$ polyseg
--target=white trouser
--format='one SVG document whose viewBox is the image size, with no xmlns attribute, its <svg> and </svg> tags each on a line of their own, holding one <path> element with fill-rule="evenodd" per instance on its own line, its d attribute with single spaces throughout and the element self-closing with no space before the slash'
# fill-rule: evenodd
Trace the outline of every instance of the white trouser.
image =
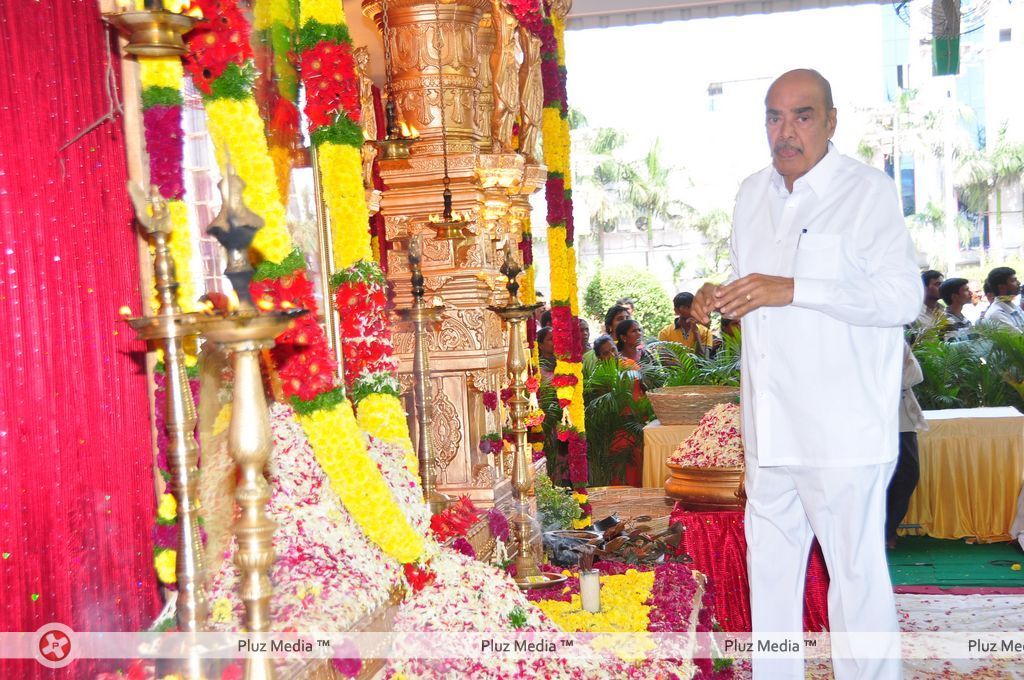
<svg viewBox="0 0 1024 680">
<path fill-rule="evenodd" d="M 748 454 L 745 481 L 747 497 L 745 528 L 753 632 L 798 635 L 804 630 L 802 618 L 806 569 L 812 539 L 816 536 L 821 546 L 830 577 L 828 597 L 829 624 L 832 633 L 854 632 L 897 633 L 899 628 L 885 552 L 884 530 L 887 486 L 896 463 L 836 468 L 796 466 L 758 467 L 755 458 Z M 887 680 L 901 678 L 898 639 L 887 638 L 888 645 L 852 639 L 845 658 L 834 658 L 844 652 L 833 640 L 833 664 L 836 680 Z M 784 658 L 753 658 L 754 680 L 780 680 L 804 678 L 803 653 Z M 896 658 L 882 658 L 887 652 Z"/>
</svg>

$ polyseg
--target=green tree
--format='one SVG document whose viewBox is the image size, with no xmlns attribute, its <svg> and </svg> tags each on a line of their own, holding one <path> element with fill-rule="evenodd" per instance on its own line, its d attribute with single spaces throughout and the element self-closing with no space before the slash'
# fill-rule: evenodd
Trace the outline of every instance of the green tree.
<svg viewBox="0 0 1024 680">
<path fill-rule="evenodd" d="M 682 201 L 671 198 L 674 177 L 677 173 L 676 169 L 668 165 L 662 157 L 660 140 L 656 139 L 654 143 L 642 159 L 626 166 L 625 171 L 626 190 L 625 199 L 634 210 L 637 218 L 636 224 L 646 229 L 647 247 L 645 266 L 651 267 L 653 257 L 653 230 L 656 222 L 669 223 L 677 223 L 682 217 L 693 213 L 693 209 Z"/>
<path fill-rule="evenodd" d="M 1007 130 L 1005 124 L 1000 130 L 994 145 L 978 150 L 973 149 L 957 154 L 956 190 L 960 201 L 972 212 L 995 217 L 989 222 L 992 258 L 999 260 L 1003 259 L 1002 206 L 1004 194 L 1011 192 L 1021 193 L 1024 174 L 1024 144 L 1010 142 L 1007 138 Z"/>
<path fill-rule="evenodd" d="M 606 312 L 619 298 L 628 297 L 633 299 L 635 308 L 635 318 L 643 327 L 645 335 L 654 335 L 673 320 L 674 313 L 670 296 L 666 293 L 657 279 L 649 270 L 628 266 L 602 270 L 598 270 L 585 289 L 584 298 L 584 311 L 592 318 L 603 320 Z"/>
<path fill-rule="evenodd" d="M 627 172 L 626 166 L 616 158 L 626 140 L 625 132 L 611 128 L 600 128 L 580 135 L 579 140 L 584 159 L 575 166 L 585 171 L 576 175 L 575 187 L 578 200 L 589 209 L 592 236 L 596 241 L 599 259 L 604 260 L 604 235 L 615 230 L 617 225 L 632 215 L 631 207 L 622 199 Z"/>
<path fill-rule="evenodd" d="M 706 243 L 706 249 L 701 253 L 702 267 L 698 275 L 703 278 L 710 279 L 721 278 L 724 274 L 729 261 L 729 242 L 731 231 L 731 216 L 724 210 L 716 208 L 697 216 L 690 225 L 702 234 Z"/>
</svg>

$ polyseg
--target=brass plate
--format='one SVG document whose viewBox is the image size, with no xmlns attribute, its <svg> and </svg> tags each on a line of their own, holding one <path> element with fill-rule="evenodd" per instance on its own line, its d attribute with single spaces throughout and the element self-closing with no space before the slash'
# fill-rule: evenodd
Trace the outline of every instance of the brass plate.
<svg viewBox="0 0 1024 680">
<path fill-rule="evenodd" d="M 566 575 L 557 574 L 541 573 L 542 580 L 526 582 L 517 579 L 516 583 L 519 588 L 525 590 L 537 589 L 551 587 L 564 583 L 567 579 Z"/>
</svg>

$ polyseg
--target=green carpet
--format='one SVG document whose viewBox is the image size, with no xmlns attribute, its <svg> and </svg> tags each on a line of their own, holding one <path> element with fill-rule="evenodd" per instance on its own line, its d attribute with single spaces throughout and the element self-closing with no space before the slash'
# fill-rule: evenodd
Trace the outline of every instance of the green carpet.
<svg viewBox="0 0 1024 680">
<path fill-rule="evenodd" d="M 1024 552 L 1016 541 L 1004 543 L 982 544 L 969 544 L 962 540 L 944 540 L 921 536 L 904 536 L 899 538 L 896 549 L 888 552 L 890 574 L 894 585 L 928 585 L 950 587 L 1024 587 L 1024 569 L 1015 572 L 1012 568 L 1013 563 L 1024 567 Z"/>
</svg>

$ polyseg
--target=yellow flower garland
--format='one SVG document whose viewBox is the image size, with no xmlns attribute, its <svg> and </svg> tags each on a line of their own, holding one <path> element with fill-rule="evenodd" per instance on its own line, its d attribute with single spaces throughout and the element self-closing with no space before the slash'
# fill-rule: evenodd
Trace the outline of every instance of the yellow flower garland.
<svg viewBox="0 0 1024 680">
<path fill-rule="evenodd" d="M 542 110 L 542 134 L 545 140 L 543 152 L 544 160 L 549 172 L 558 173 L 562 175 L 565 182 L 571 181 L 569 171 L 569 145 L 565 133 L 569 130 L 561 116 L 559 108 L 548 106 Z"/>
<path fill-rule="evenodd" d="M 165 493 L 160 496 L 158 507 L 158 518 L 166 522 L 174 521 L 177 516 L 177 505 L 175 497 L 170 493 Z"/>
<path fill-rule="evenodd" d="M 176 550 L 168 549 L 159 552 L 154 559 L 154 563 L 159 580 L 165 584 L 172 584 L 176 583 Z"/>
<path fill-rule="evenodd" d="M 424 539 L 409 523 L 401 509 L 394 501 L 390 491 L 375 462 L 367 453 L 350 404 L 345 400 L 334 407 L 298 417 L 320 464 L 329 478 L 332 488 L 368 538 L 388 554 L 403 563 L 415 562 L 424 552 Z"/>
<path fill-rule="evenodd" d="M 338 270 L 345 270 L 361 260 L 373 261 L 368 230 L 369 214 L 365 203 L 360 150 L 350 146 L 324 142 L 318 149 L 318 158 L 322 179 L 324 201 L 331 219 L 335 265 Z"/>
<path fill-rule="evenodd" d="M 304 25 L 307 21 L 314 20 L 327 25 L 345 23 L 342 5 L 338 0 L 302 0 L 299 5 L 299 26 Z"/>
<path fill-rule="evenodd" d="M 568 300 L 573 316 L 579 316 L 579 311 L 577 283 L 577 265 L 575 248 L 570 246 L 566 248 L 566 262 L 568 285 Z"/>
<path fill-rule="evenodd" d="M 399 446 L 404 453 L 406 466 L 414 475 L 418 475 L 418 462 L 409 433 L 405 410 L 397 397 L 387 392 L 367 395 L 359 402 L 357 410 L 357 421 L 361 429 L 368 434 L 382 440 Z"/>
<path fill-rule="evenodd" d="M 569 267 L 567 262 L 566 231 L 565 227 L 548 227 L 548 243 L 551 277 L 551 296 L 552 304 L 561 301 L 567 301 L 570 295 Z"/>
<path fill-rule="evenodd" d="M 191 263 L 193 252 L 187 206 L 182 200 L 169 200 L 168 207 L 172 224 L 172 231 L 168 244 L 179 284 L 177 295 L 179 305 L 185 313 L 196 309 L 196 298 Z M 142 89 L 160 87 L 180 91 L 184 76 L 181 61 L 178 57 L 144 57 L 139 59 L 140 81 Z M 157 309 L 155 289 L 151 294 L 152 308 Z"/>
<path fill-rule="evenodd" d="M 180 90 L 183 78 L 183 67 L 179 57 L 145 57 L 138 60 L 140 71 L 140 80 L 143 88 L 152 87 L 162 87 Z"/>
<path fill-rule="evenodd" d="M 277 186 L 273 164 L 266 140 L 262 133 L 263 125 L 255 100 L 249 97 L 243 100 L 217 99 L 206 102 L 205 106 L 208 117 L 209 127 L 222 167 L 228 159 L 237 174 L 246 184 L 243 194 L 246 205 L 264 219 L 264 227 L 257 232 L 252 245 L 262 259 L 281 263 L 290 253 L 293 246 L 286 224 L 286 215 Z"/>
<path fill-rule="evenodd" d="M 168 244 L 168 248 L 175 266 L 176 274 L 179 286 L 177 293 L 178 302 L 183 312 L 193 312 L 197 307 L 197 300 L 196 289 L 192 271 L 193 247 L 189 222 L 187 204 L 183 201 L 174 200 L 167 203 L 171 219 L 172 231 Z"/>
<path fill-rule="evenodd" d="M 272 27 L 274 23 L 278 23 L 288 28 L 294 29 L 294 23 L 288 0 L 266 0 L 253 3 L 253 29 L 258 30 L 266 30 Z"/>
</svg>

